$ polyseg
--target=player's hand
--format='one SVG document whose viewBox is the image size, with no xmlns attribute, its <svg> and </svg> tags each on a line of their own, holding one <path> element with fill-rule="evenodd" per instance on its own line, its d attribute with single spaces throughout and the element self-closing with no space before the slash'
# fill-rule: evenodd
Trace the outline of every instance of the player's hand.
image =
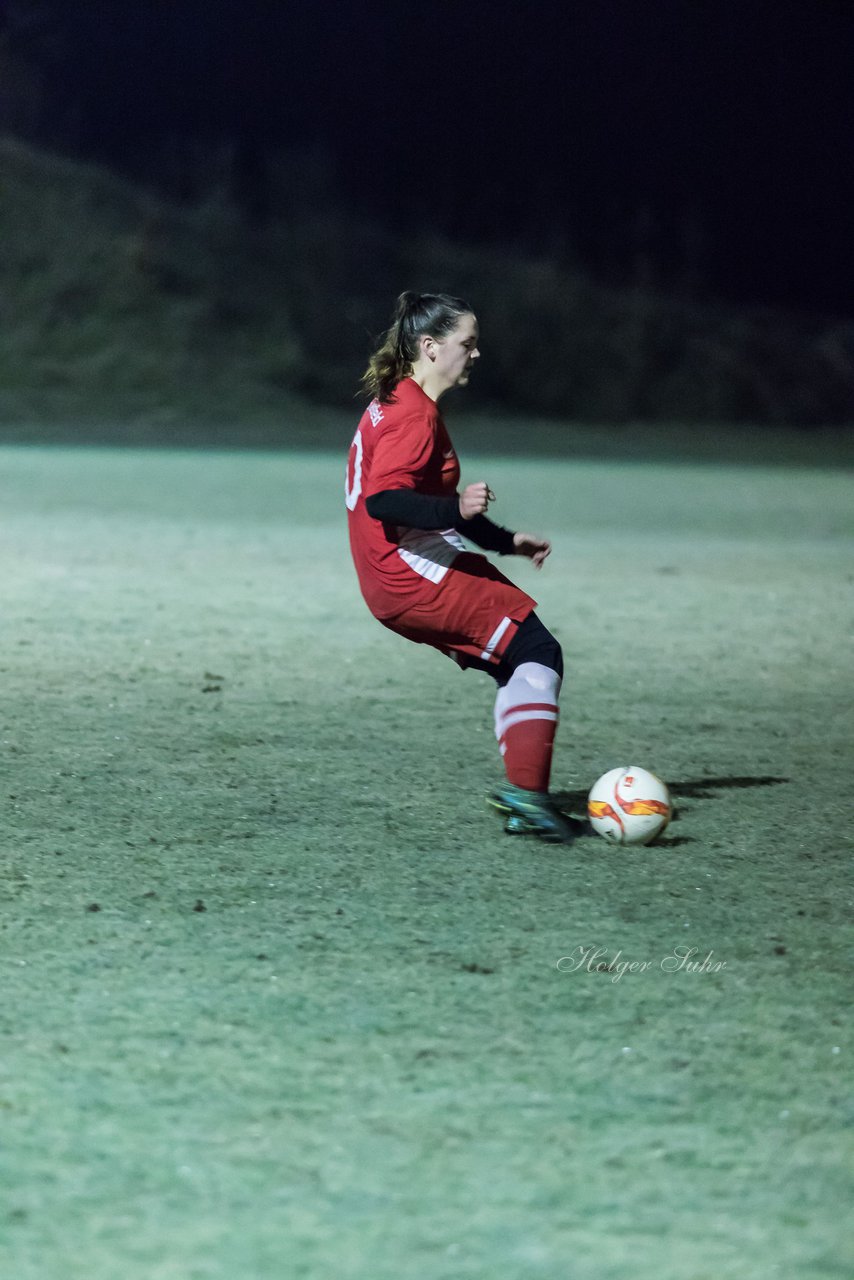
<svg viewBox="0 0 854 1280">
<path fill-rule="evenodd" d="M 485 514 L 491 501 L 495 501 L 495 496 L 486 482 L 477 482 L 466 487 L 459 499 L 460 514 L 463 520 L 470 519 L 477 514 Z"/>
<path fill-rule="evenodd" d="M 540 569 L 553 548 L 550 542 L 536 535 L 517 531 L 514 535 L 514 545 L 517 555 L 525 556 L 531 559 L 536 569 Z"/>
</svg>

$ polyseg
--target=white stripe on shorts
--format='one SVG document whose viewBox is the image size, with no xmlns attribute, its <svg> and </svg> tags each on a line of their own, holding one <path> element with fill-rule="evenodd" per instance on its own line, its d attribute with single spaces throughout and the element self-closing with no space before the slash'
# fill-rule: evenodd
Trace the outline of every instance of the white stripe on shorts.
<svg viewBox="0 0 854 1280">
<path fill-rule="evenodd" d="M 496 648 L 507 629 L 511 623 L 511 619 L 505 616 L 490 638 L 485 649 L 481 654 L 481 660 L 490 660 L 492 657 Z"/>
</svg>

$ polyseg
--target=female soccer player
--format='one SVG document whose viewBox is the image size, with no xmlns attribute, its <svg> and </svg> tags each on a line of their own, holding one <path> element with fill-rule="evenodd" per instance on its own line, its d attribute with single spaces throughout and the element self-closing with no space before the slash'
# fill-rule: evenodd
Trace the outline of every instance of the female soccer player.
<svg viewBox="0 0 854 1280">
<path fill-rule="evenodd" d="M 360 421 L 349 452 L 346 491 L 351 549 L 362 593 L 370 610 L 383 625 L 414 642 L 432 645 L 464 667 L 487 671 L 496 681 L 495 730 L 508 779 L 489 796 L 490 803 L 507 817 L 506 831 L 533 834 L 552 842 L 571 843 L 574 831 L 549 798 L 548 788 L 563 669 L 561 647 L 535 614 L 536 601 L 508 580 L 486 557 L 466 550 L 463 537 L 485 551 L 528 557 L 539 570 L 552 549 L 549 541 L 530 533 L 512 532 L 493 523 L 486 514 L 494 495 L 485 480 L 470 484 L 459 493 L 460 466 L 437 404 L 450 388 L 466 385 L 479 354 L 477 321 L 469 304 L 445 294 L 400 294 L 394 320 L 362 379 L 371 400 Z"/>
</svg>

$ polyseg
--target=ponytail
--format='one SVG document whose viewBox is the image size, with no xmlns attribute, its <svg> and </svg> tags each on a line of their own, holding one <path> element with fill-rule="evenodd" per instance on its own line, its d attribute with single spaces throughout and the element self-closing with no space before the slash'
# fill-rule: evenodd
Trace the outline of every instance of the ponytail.
<svg viewBox="0 0 854 1280">
<path fill-rule="evenodd" d="M 443 337 L 453 331 L 462 315 L 472 313 L 472 308 L 461 299 L 442 294 L 420 294 L 406 290 L 398 296 L 393 323 L 384 335 L 382 343 L 370 358 L 368 367 L 361 379 L 364 391 L 384 404 L 390 401 L 399 382 L 411 373 L 418 355 L 421 336 Z"/>
</svg>

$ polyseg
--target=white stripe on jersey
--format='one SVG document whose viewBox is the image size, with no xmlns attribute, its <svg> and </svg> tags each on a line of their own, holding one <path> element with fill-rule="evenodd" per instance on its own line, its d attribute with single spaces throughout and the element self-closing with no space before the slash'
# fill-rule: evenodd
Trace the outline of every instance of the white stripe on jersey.
<svg viewBox="0 0 854 1280">
<path fill-rule="evenodd" d="M 438 531 L 419 530 L 410 528 L 398 529 L 399 536 L 398 555 L 419 575 L 435 583 L 440 582 L 459 553 L 466 550 L 465 544 L 459 534 L 453 529 Z"/>
</svg>

